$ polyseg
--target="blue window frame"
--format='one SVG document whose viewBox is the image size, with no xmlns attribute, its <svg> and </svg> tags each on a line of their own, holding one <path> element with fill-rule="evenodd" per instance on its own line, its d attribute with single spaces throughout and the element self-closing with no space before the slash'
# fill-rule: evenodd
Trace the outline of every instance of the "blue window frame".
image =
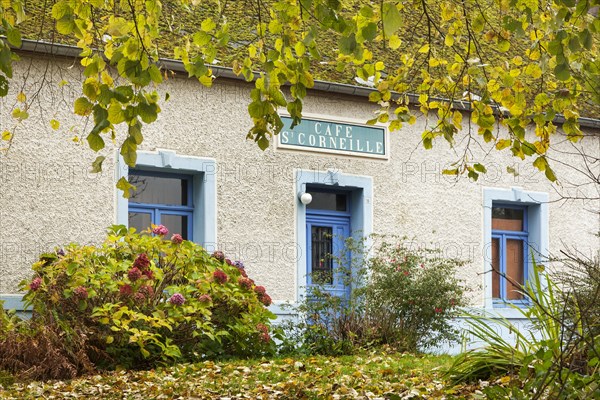
<svg viewBox="0 0 600 400">
<path fill-rule="evenodd" d="M 173 174 L 155 171 L 137 170 L 129 170 L 128 181 L 138 189 L 132 192 L 129 201 L 128 214 L 129 226 L 141 230 L 148 228 L 152 224 L 157 225 L 161 224 L 167 227 L 170 233 L 180 233 L 185 240 L 193 240 L 193 219 L 194 215 L 193 192 L 193 178 L 189 175 Z"/>
<path fill-rule="evenodd" d="M 491 234 L 492 244 L 492 295 L 494 304 L 503 304 L 507 303 L 520 304 L 528 304 L 527 298 L 521 292 L 522 288 L 526 283 L 528 275 L 528 247 L 529 237 L 528 228 L 527 207 L 508 204 L 500 204 L 494 203 L 492 209 L 492 230 Z"/>
</svg>

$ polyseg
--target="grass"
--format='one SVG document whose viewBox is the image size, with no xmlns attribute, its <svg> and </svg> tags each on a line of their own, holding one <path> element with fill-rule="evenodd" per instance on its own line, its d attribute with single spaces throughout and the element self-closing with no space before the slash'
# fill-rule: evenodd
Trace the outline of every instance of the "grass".
<svg viewBox="0 0 600 400">
<path fill-rule="evenodd" d="M 310 356 L 254 360 L 209 361 L 195 364 L 180 364 L 148 371 L 115 371 L 68 381 L 55 381 L 6 384 L 4 389 L 0 388 L 0 398 L 13 399 L 46 398 L 92 398 L 115 399 L 178 398 L 213 399 L 227 398 L 276 399 L 316 399 L 339 398 L 392 399 L 478 398 L 475 388 L 464 385 L 449 387 L 441 380 L 442 373 L 453 363 L 453 357 L 443 356 L 398 354 L 380 350 L 353 356 L 334 357 Z"/>
</svg>

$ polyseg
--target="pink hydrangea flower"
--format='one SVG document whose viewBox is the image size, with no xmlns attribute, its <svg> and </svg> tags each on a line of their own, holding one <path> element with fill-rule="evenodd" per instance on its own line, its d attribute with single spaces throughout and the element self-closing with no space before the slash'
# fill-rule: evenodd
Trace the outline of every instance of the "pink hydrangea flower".
<svg viewBox="0 0 600 400">
<path fill-rule="evenodd" d="M 212 257 L 220 261 L 224 261 L 225 257 L 224 253 L 221 251 L 215 251 L 214 253 L 213 251 Z"/>
<path fill-rule="evenodd" d="M 167 235 L 169 232 L 167 228 L 163 225 L 158 225 L 153 228 L 152 233 L 156 235 L 163 236 Z"/>
<path fill-rule="evenodd" d="M 29 286 L 30 290 L 35 291 L 36 291 L 40 288 L 42 283 L 42 279 L 39 277 L 35 277 L 31 282 Z"/>
<path fill-rule="evenodd" d="M 138 255 L 133 264 L 133 267 L 135 267 L 142 271 L 146 270 L 150 265 L 150 261 L 145 253 L 143 253 Z"/>
<path fill-rule="evenodd" d="M 172 243 L 177 244 L 179 244 L 183 242 L 183 237 L 179 234 L 173 234 L 171 238 Z"/>
<path fill-rule="evenodd" d="M 128 272 L 128 278 L 133 282 L 134 282 L 141 278 L 142 275 L 142 271 L 136 267 L 132 267 Z"/>
<path fill-rule="evenodd" d="M 228 281 L 229 278 L 227 274 L 223 271 L 219 269 L 218 269 L 213 272 L 213 277 L 214 281 L 218 283 L 223 284 Z"/>
<path fill-rule="evenodd" d="M 175 293 L 170 297 L 169 302 L 175 305 L 182 305 L 185 303 L 185 299 L 183 295 L 179 293 Z"/>
<path fill-rule="evenodd" d="M 208 294 L 203 294 L 198 297 L 198 301 L 202 303 L 210 303 L 212 300 L 211 296 Z"/>
<path fill-rule="evenodd" d="M 84 300 L 88 298 L 88 292 L 86 288 L 82 286 L 80 286 L 74 289 L 74 294 L 80 299 Z"/>
</svg>

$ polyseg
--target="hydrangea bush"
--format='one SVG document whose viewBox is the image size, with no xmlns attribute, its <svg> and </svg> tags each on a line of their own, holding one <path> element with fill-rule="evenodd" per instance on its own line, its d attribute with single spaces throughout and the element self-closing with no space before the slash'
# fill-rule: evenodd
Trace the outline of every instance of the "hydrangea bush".
<svg viewBox="0 0 600 400">
<path fill-rule="evenodd" d="M 33 307 L 33 321 L 63 326 L 85 338 L 87 355 L 97 366 L 116 366 L 137 367 L 176 360 L 191 360 L 208 357 L 261 355 L 273 351 L 274 344 L 269 333 L 270 321 L 275 316 L 266 308 L 272 301 L 262 286 L 258 286 L 247 276 L 243 263 L 227 260 L 222 252 L 209 253 L 202 247 L 175 234 L 168 238 L 168 230 L 163 226 L 155 226 L 139 234 L 122 226 L 112 226 L 105 242 L 99 246 L 82 246 L 73 244 L 53 254 L 45 254 L 33 265 L 34 277 L 21 285 L 28 291 L 24 299 Z"/>
</svg>

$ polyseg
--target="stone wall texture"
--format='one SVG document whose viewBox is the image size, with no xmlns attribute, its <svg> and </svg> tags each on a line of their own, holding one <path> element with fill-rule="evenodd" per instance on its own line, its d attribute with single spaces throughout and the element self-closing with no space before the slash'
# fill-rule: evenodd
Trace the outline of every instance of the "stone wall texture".
<svg viewBox="0 0 600 400">
<path fill-rule="evenodd" d="M 441 170 L 462 156 L 469 134 L 464 131 L 453 150 L 443 141 L 435 142 L 433 150 L 424 150 L 420 144 L 421 132 L 435 119 L 418 118 L 417 123 L 390 134 L 390 160 L 382 160 L 274 149 L 263 151 L 244 137 L 252 124 L 247 109 L 251 86 L 241 81 L 218 79 L 210 89 L 190 79 L 174 77 L 159 88 L 163 98 L 168 91 L 170 100 L 161 103 L 162 111 L 158 120 L 144 129 L 145 140 L 139 150 L 169 149 L 183 155 L 215 158 L 217 163 L 218 246 L 231 257 L 243 260 L 257 283 L 266 286 L 272 297 L 279 301 L 293 300 L 296 292 L 296 263 L 289 250 L 295 241 L 295 169 L 334 170 L 373 178 L 373 229 L 375 233 L 405 235 L 419 244 L 440 248 L 444 254 L 470 260 L 458 273 L 470 286 L 473 305 L 483 305 L 483 187 L 509 188 L 513 186 L 549 193 L 551 201 L 549 214 L 550 252 L 555 253 L 570 245 L 587 254 L 597 254 L 600 244 L 596 234 L 600 229 L 599 216 L 589 211 L 598 208 L 597 201 L 561 201 L 561 195 L 578 196 L 585 193 L 599 198 L 599 188 L 589 184 L 575 189 L 572 184 L 586 181 L 571 165 L 582 166 L 582 159 L 566 141 L 551 154 L 565 164 L 553 163 L 563 187 L 551 183 L 531 165 L 495 151 L 487 152 L 489 145 L 479 146 L 476 131 L 469 146 L 473 158 L 483 159 L 489 171 L 476 182 L 442 176 Z M 11 93 L 0 101 L 0 131 L 14 128 L 10 113 L 22 84 L 33 103 L 29 112 L 31 117 L 16 129 L 12 147 L 0 155 L 0 294 L 16 293 L 19 281 L 30 276 L 29 267 L 39 253 L 69 242 L 96 243 L 102 240 L 106 227 L 116 222 L 115 158 L 117 151 L 106 137 L 107 147 L 100 153 L 107 156 L 102 173 L 94 174 L 88 172 L 96 155 L 88 148 L 84 134 L 92 122 L 72 114 L 72 105 L 80 87 L 81 73 L 77 61 L 24 57 L 18 64 Z M 369 120 L 375 108 L 367 99 L 323 92 L 310 92 L 303 111 L 336 120 Z M 597 131 L 583 141 L 588 152 L 596 156 L 600 155 L 600 142 Z M 55 131 L 49 126 L 51 118 L 60 121 L 60 128 Z M 518 177 L 506 172 L 507 164 L 519 171 Z"/>
</svg>

